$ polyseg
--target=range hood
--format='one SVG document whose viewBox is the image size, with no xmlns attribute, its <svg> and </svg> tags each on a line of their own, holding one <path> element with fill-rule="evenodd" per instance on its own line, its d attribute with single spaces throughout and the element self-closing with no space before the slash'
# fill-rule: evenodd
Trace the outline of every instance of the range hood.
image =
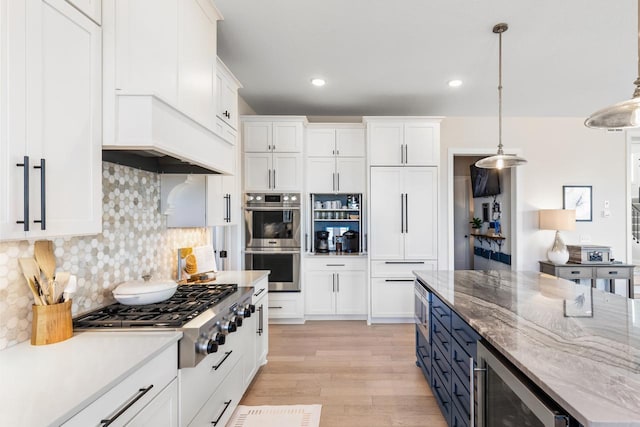
<svg viewBox="0 0 640 427">
<path fill-rule="evenodd" d="M 157 96 L 150 94 L 117 94 L 113 99 L 114 105 L 105 106 L 102 160 L 158 173 L 201 174 L 234 174 L 236 147 L 223 139 L 211 129 L 194 120 Z"/>
</svg>

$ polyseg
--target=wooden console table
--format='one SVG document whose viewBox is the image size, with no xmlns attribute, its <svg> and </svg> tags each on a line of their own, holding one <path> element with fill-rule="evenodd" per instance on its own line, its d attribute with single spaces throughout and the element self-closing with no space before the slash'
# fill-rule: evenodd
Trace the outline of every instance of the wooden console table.
<svg viewBox="0 0 640 427">
<path fill-rule="evenodd" d="M 605 279 L 609 285 L 609 291 L 615 294 L 615 279 L 627 280 L 627 298 L 634 298 L 634 265 L 618 263 L 598 264 L 575 264 L 571 263 L 563 264 L 557 264 L 547 261 L 539 261 L 540 267 L 540 272 L 575 281 L 582 279 L 590 279 L 592 287 L 596 287 L 596 279 Z"/>
</svg>

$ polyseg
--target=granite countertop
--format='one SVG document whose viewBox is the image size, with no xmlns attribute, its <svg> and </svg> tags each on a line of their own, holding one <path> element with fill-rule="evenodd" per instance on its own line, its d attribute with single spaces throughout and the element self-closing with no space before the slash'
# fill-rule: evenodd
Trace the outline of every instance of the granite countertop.
<svg viewBox="0 0 640 427">
<path fill-rule="evenodd" d="M 98 332 L 75 332 L 73 337 L 65 341 L 49 345 L 33 346 L 27 341 L 0 352 L 0 426 L 57 426 L 70 418 L 164 350 L 178 341 L 182 336 L 182 332 L 171 331 L 167 332 L 113 332 L 102 331 Z"/>
<path fill-rule="evenodd" d="M 485 271 L 415 271 L 415 275 L 467 322 L 485 339 L 583 425 L 591 427 L 617 426 L 640 427 L 640 300 L 633 300 L 537 272 Z"/>
</svg>

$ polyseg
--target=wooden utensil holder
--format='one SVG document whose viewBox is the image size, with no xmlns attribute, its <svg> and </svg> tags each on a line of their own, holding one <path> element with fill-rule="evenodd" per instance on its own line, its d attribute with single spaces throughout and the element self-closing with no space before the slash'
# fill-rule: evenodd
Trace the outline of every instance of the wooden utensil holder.
<svg viewBox="0 0 640 427">
<path fill-rule="evenodd" d="M 73 326 L 71 313 L 72 299 L 62 303 L 50 305 L 32 305 L 33 316 L 31 342 L 32 345 L 44 345 L 51 344 L 63 341 L 72 337 L 73 333 Z"/>
</svg>

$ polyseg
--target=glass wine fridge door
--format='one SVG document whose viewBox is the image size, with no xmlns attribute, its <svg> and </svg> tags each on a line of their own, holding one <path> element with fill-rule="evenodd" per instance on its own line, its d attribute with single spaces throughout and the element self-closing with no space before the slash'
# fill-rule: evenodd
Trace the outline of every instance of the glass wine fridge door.
<svg viewBox="0 0 640 427">
<path fill-rule="evenodd" d="M 478 367 L 481 368 L 477 371 L 478 385 L 477 393 L 478 411 L 477 425 L 481 427 L 508 426 L 533 427 L 565 427 L 569 425 L 569 417 L 561 413 L 554 403 L 541 393 L 533 390 L 517 377 L 505 363 L 489 349 L 480 343 L 478 347 Z"/>
</svg>

